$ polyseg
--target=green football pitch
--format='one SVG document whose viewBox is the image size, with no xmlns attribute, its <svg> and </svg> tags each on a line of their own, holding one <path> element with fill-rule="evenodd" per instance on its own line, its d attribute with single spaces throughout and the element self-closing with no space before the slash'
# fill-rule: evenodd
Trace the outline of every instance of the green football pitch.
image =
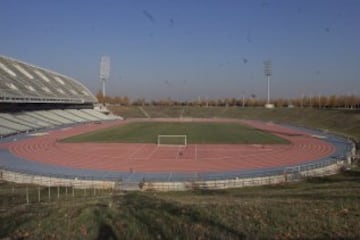
<svg viewBox="0 0 360 240">
<path fill-rule="evenodd" d="M 288 141 L 266 132 L 253 128 L 236 123 L 216 123 L 194 122 L 138 122 L 134 123 L 130 123 L 119 126 L 74 136 L 63 140 L 63 142 L 104 142 L 113 143 L 117 142 L 122 143 L 157 143 L 157 139 L 158 135 L 187 135 L 187 143 L 190 144 L 283 144 L 288 143 Z"/>
</svg>

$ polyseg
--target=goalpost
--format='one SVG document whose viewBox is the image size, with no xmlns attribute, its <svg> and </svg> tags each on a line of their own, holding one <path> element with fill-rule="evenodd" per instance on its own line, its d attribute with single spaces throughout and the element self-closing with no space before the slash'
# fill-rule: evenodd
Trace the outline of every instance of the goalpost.
<svg viewBox="0 0 360 240">
<path fill-rule="evenodd" d="M 187 146 L 187 135 L 158 135 L 157 141 L 157 145 L 160 146 Z"/>
</svg>

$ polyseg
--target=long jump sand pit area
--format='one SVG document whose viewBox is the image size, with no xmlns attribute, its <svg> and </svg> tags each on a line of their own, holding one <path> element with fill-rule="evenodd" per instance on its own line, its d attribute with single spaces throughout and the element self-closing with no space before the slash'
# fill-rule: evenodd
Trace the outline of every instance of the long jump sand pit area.
<svg viewBox="0 0 360 240">
<path fill-rule="evenodd" d="M 191 121 L 232 121 L 266 131 L 289 141 L 289 144 L 190 144 L 186 146 L 160 147 L 155 143 L 64 143 L 59 140 L 72 136 L 97 130 L 125 124 L 132 122 L 132 120 L 105 122 L 101 124 L 90 123 L 51 131 L 44 135 L 35 136 L 1 144 L 1 148 L 6 149 L 16 158 L 36 164 L 57 167 L 61 169 L 73 169 L 72 174 L 78 170 L 84 171 L 89 170 L 103 172 L 120 173 L 142 173 L 147 175 L 163 173 L 179 174 L 206 173 L 215 173 L 219 174 L 229 172 L 278 168 L 308 163 L 331 157 L 344 149 L 338 149 L 322 135 L 314 135 L 307 131 L 265 122 L 240 120 L 198 119 L 191 119 Z M 163 121 L 179 121 L 179 119 L 168 119 Z M 2 165 L 6 161 L 2 158 Z"/>
</svg>

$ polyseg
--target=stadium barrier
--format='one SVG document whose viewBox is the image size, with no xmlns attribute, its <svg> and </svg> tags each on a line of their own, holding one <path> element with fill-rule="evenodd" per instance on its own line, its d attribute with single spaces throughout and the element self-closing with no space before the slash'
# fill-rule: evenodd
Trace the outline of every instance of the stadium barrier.
<svg viewBox="0 0 360 240">
<path fill-rule="evenodd" d="M 141 185 L 141 190 L 146 191 L 175 191 L 198 190 L 212 190 L 234 188 L 249 187 L 254 186 L 267 185 L 271 185 L 292 182 L 298 181 L 308 177 L 316 177 L 332 175 L 338 173 L 342 169 L 343 165 L 343 161 L 339 161 L 339 162 L 319 168 L 310 168 L 314 166 L 310 166 L 300 172 L 285 173 L 277 175 L 260 177 L 244 178 L 223 179 L 217 180 L 199 180 L 183 182 L 143 182 Z"/>
<path fill-rule="evenodd" d="M 314 163 L 302 166 L 295 167 L 290 171 L 285 168 L 283 173 L 274 175 L 250 177 L 237 177 L 225 179 L 215 179 L 211 180 L 195 179 L 192 181 L 148 181 L 144 179 L 140 182 L 127 182 L 104 180 L 94 180 L 75 178 L 66 178 L 47 176 L 34 175 L 26 173 L 15 172 L 8 170 L 0 170 L 0 180 L 3 181 L 21 184 L 19 185 L 12 184 L 12 190 L 7 189 L 10 194 L 20 194 L 20 203 L 31 203 L 45 201 L 51 201 L 64 199 L 68 200 L 77 197 L 81 197 L 90 198 L 102 196 L 112 194 L 118 194 L 124 191 L 134 190 L 147 191 L 176 191 L 199 190 L 209 190 L 235 188 L 247 187 L 265 185 L 271 185 L 299 181 L 307 177 L 324 176 L 336 174 L 343 168 L 345 161 L 325 161 L 321 163 Z M 39 195 L 35 198 L 30 195 L 34 195 L 34 191 Z M 0 191 L 6 191 L 1 186 Z M 131 185 L 131 188 L 126 187 Z"/>
<path fill-rule="evenodd" d="M 15 172 L 7 170 L 1 170 L 0 179 L 5 181 L 17 183 L 22 184 L 33 184 L 43 186 L 48 186 L 52 187 L 57 186 L 63 186 L 61 187 L 69 186 L 80 189 L 88 188 L 105 189 L 114 188 L 115 184 L 115 181 L 95 180 L 91 180 L 83 179 L 75 177 L 74 179 L 49 176 L 35 175 L 24 173 Z"/>
</svg>

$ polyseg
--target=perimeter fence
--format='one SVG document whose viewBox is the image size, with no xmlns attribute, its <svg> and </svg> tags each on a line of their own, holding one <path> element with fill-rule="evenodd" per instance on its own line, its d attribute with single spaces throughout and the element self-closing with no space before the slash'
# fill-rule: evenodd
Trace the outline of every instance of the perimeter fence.
<svg viewBox="0 0 360 240">
<path fill-rule="evenodd" d="M 15 205 L 23 204 L 46 203 L 59 201 L 88 200 L 96 198 L 108 197 L 120 193 L 118 184 L 122 182 L 116 181 L 102 180 L 79 178 L 67 178 L 58 176 L 33 175 L 28 173 L 16 172 L 3 169 L 0 169 L 0 208 L 5 209 Z"/>
</svg>

